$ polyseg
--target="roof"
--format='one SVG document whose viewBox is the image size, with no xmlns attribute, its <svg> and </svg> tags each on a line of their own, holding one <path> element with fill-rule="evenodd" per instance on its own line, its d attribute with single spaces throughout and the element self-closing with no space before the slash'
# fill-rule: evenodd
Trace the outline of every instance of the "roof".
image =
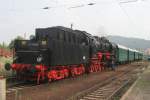
<svg viewBox="0 0 150 100">
<path fill-rule="evenodd" d="M 135 51 L 135 49 L 128 48 L 129 50 L 130 51 L 136 52 Z"/>
<path fill-rule="evenodd" d="M 135 51 L 135 52 L 142 53 L 143 53 L 143 52 L 136 50 Z"/>
<path fill-rule="evenodd" d="M 129 48 L 119 44 L 117 44 L 118 48 L 122 48 L 123 49 L 128 50 Z"/>
<path fill-rule="evenodd" d="M 120 48 L 131 51 L 141 53 L 143 52 L 137 51 L 139 50 L 129 48 L 125 46 L 118 44 L 117 43 L 118 48 Z"/>
</svg>

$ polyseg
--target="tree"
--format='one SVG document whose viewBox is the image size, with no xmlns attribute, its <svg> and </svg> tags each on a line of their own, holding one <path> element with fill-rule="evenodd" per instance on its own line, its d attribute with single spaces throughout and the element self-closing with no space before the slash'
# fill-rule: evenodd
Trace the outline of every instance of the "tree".
<svg viewBox="0 0 150 100">
<path fill-rule="evenodd" d="M 0 44 L 0 48 L 7 49 L 9 49 L 7 44 L 4 42 Z"/>
<path fill-rule="evenodd" d="M 13 49 L 15 41 L 18 40 L 24 40 L 24 38 L 20 36 L 17 36 L 15 39 L 11 40 L 10 44 L 9 42 L 9 48 L 12 49 Z"/>
</svg>

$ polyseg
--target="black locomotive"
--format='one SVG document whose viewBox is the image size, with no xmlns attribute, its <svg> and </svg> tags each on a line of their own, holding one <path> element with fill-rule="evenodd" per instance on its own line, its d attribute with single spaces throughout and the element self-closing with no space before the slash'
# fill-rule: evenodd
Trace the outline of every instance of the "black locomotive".
<svg viewBox="0 0 150 100">
<path fill-rule="evenodd" d="M 33 35 L 30 40 L 19 40 L 15 41 L 15 45 L 14 46 L 15 52 L 13 64 L 12 63 L 11 68 L 17 72 L 17 76 L 18 76 L 24 79 L 31 80 L 36 80 L 38 84 L 40 82 L 39 81 L 43 80 L 48 79 L 49 81 L 62 79 L 71 76 L 75 76 L 91 72 L 95 72 L 103 70 L 107 62 L 111 60 L 113 56 L 113 58 L 115 58 L 116 50 L 116 45 L 111 43 L 111 42 L 104 37 L 93 36 L 90 34 L 84 31 L 76 30 L 72 30 L 72 29 L 60 26 L 55 27 L 45 28 L 40 28 L 36 29 L 36 33 L 34 37 Z"/>
</svg>

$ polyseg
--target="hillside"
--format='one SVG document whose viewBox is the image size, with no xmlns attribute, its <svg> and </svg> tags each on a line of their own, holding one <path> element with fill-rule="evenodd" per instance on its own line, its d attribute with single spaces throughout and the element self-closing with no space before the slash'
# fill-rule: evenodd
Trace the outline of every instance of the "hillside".
<svg viewBox="0 0 150 100">
<path fill-rule="evenodd" d="M 120 44 L 126 46 L 130 48 L 133 48 L 143 50 L 147 50 L 145 49 L 150 48 L 150 40 L 147 40 L 135 38 L 130 38 L 118 36 L 108 36 L 108 39 L 112 42 Z"/>
</svg>

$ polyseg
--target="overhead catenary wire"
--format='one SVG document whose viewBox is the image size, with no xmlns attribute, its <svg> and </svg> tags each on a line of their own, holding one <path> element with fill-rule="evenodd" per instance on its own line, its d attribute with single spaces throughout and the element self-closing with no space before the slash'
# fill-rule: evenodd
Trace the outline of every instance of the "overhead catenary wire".
<svg viewBox="0 0 150 100">
<path fill-rule="evenodd" d="M 126 0 L 124 1 L 120 0 L 119 4 L 120 2 L 120 4 L 131 3 L 137 2 L 139 0 Z"/>
<path fill-rule="evenodd" d="M 119 2 L 116 0 L 116 2 L 120 8 L 126 16 L 130 23 L 133 24 L 133 23 L 129 15 L 124 8 L 124 6 L 123 8 L 121 4 L 124 2 Z M 131 3 L 129 0 L 128 3 Z M 138 0 L 136 0 L 136 1 L 137 1 Z M 127 1 L 126 2 L 127 4 Z"/>
<path fill-rule="evenodd" d="M 99 5 L 110 4 L 115 3 L 112 1 L 107 2 L 109 1 L 102 1 L 98 2 L 100 1 L 94 1 L 93 3 L 93 1 L 85 3 L 80 3 L 82 4 L 78 3 L 80 4 L 60 4 L 59 6 L 59 1 L 55 0 L 52 1 L 56 4 L 54 5 L 50 6 L 52 5 L 48 5 L 46 6 L 41 8 L 41 9 L 48 10 L 58 8 L 62 8 L 62 7 L 66 9 L 73 9 L 83 7 L 96 5 L 101 4 Z M 119 3 L 122 4 L 126 4 L 136 2 L 140 0 L 124 0 L 126 1 L 122 0 L 119 0 Z M 27 8 L 23 9 L 14 9 L 12 10 L 8 9 L 11 11 L 19 11 L 17 10 L 21 11 L 25 11 L 26 9 Z M 38 7 L 30 9 L 33 10 L 35 11 L 39 9 Z"/>
<path fill-rule="evenodd" d="M 87 6 L 91 6 L 97 4 L 92 2 L 90 3 L 84 4 L 73 6 L 72 6 L 67 9 L 76 8 Z"/>
</svg>

